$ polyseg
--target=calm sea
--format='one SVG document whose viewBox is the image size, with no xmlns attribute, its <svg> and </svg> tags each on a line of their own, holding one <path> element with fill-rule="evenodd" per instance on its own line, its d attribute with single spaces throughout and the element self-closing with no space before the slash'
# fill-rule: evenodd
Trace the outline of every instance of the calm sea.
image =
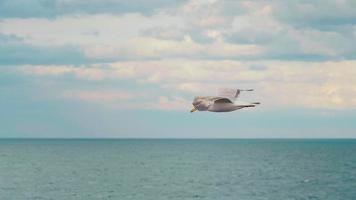
<svg viewBox="0 0 356 200">
<path fill-rule="evenodd" d="M 65 200 L 78 199 L 89 200 L 93 199 L 144 200 L 183 200 L 187 199 L 234 200 L 356 200 L 356 140 L 197 140 L 145 140 L 80 140 L 54 140 L 41 139 L 37 140 L 0 140 L 0 200 L 56 199 Z"/>
</svg>

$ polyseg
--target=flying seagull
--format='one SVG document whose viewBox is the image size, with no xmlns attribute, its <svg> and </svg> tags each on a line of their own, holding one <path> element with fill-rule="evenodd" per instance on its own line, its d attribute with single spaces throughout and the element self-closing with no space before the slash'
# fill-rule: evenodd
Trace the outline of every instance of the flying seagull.
<svg viewBox="0 0 356 200">
<path fill-rule="evenodd" d="M 193 107 L 190 112 L 199 111 L 223 112 L 229 112 L 248 107 L 256 107 L 254 106 L 261 104 L 258 102 L 249 103 L 245 102 L 239 101 L 236 100 L 242 91 L 253 91 L 253 89 L 244 90 L 240 89 L 221 89 L 219 92 L 218 96 L 198 96 L 194 98 L 193 103 Z"/>
</svg>

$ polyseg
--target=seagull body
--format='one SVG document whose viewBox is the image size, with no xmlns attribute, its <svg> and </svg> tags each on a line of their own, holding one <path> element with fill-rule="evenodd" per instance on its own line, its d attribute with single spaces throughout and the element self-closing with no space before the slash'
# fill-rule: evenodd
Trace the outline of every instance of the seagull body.
<svg viewBox="0 0 356 200">
<path fill-rule="evenodd" d="M 236 100 L 239 95 L 241 91 L 254 91 L 252 90 L 228 89 L 224 89 L 218 96 L 201 96 L 195 97 L 192 104 L 193 104 L 193 109 L 189 112 L 200 111 L 221 112 L 229 112 L 248 107 L 254 107 L 259 104 L 261 103 L 257 102 L 251 103 L 240 101 L 236 101 Z"/>
</svg>

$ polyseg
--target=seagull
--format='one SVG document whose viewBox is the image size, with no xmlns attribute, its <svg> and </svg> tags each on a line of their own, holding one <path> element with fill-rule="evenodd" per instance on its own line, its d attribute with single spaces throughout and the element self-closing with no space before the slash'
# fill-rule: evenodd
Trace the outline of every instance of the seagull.
<svg viewBox="0 0 356 200">
<path fill-rule="evenodd" d="M 220 89 L 218 96 L 199 96 L 195 97 L 192 103 L 193 107 L 190 112 L 192 113 L 198 110 L 199 111 L 221 112 L 229 112 L 244 108 L 251 107 L 255 107 L 255 106 L 260 104 L 259 102 L 247 103 L 248 102 L 236 101 L 236 100 L 242 91 L 253 91 L 253 89 L 244 90 L 242 89 L 222 89 L 221 91 Z"/>
</svg>

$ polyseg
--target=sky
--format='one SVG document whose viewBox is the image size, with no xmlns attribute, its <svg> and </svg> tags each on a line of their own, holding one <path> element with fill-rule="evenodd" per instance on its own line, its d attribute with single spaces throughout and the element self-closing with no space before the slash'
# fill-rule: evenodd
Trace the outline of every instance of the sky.
<svg viewBox="0 0 356 200">
<path fill-rule="evenodd" d="M 0 0 L 0 138 L 305 138 L 356 138 L 356 1 L 346 0 L 286 1 L 282 0 L 254 1 L 209 0 L 42 0 Z M 241 100 L 262 102 L 260 106 L 227 113 L 196 112 L 189 113 L 194 96 L 215 95 L 219 88 L 255 89 L 255 91 L 241 94 Z"/>
</svg>

